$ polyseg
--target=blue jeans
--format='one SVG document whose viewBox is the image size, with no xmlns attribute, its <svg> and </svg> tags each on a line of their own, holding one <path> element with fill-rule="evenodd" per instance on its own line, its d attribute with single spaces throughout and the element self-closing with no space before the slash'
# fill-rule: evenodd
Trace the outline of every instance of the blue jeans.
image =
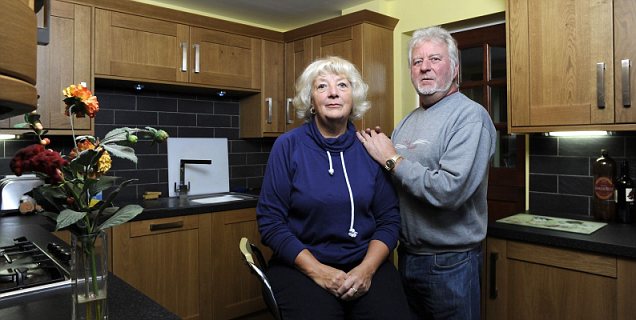
<svg viewBox="0 0 636 320">
<path fill-rule="evenodd" d="M 466 252 L 453 252 L 428 255 L 414 255 L 402 251 L 399 255 L 399 268 L 402 278 L 403 284 L 414 319 L 446 319 L 471 320 L 480 319 L 480 277 L 482 265 L 482 259 L 481 246 Z"/>
</svg>

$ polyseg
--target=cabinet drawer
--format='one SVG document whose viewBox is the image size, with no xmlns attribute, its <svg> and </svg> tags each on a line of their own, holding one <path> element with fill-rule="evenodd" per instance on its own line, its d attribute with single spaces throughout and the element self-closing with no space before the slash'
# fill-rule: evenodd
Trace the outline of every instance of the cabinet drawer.
<svg viewBox="0 0 636 320">
<path fill-rule="evenodd" d="M 561 249 L 511 241 L 507 241 L 507 258 L 552 266 L 615 278 L 617 277 L 616 257 L 611 257 Z"/>
<path fill-rule="evenodd" d="M 189 230 L 194 229 L 198 229 L 199 224 L 197 215 L 190 216 L 183 216 L 159 219 L 146 220 L 129 223 L 130 231 L 130 237 L 137 237 L 169 232 Z"/>
</svg>

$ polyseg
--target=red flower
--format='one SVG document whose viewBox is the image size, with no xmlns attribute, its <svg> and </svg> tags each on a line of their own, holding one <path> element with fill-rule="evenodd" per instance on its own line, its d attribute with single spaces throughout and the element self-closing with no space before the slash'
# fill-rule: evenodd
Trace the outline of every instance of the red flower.
<svg viewBox="0 0 636 320">
<path fill-rule="evenodd" d="M 62 182 L 64 179 L 60 169 L 64 166 L 68 165 L 68 161 L 62 158 L 60 154 L 52 150 L 45 149 L 43 145 L 39 144 L 33 144 L 19 150 L 10 162 L 10 167 L 13 173 L 19 176 L 27 172 L 40 172 L 47 175 L 46 183 L 55 184 Z"/>
</svg>

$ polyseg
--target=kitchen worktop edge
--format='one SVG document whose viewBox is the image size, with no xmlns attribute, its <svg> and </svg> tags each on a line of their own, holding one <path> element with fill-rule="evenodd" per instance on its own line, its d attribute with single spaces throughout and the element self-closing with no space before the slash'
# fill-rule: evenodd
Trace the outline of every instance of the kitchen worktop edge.
<svg viewBox="0 0 636 320">
<path fill-rule="evenodd" d="M 510 224 L 498 222 L 491 222 L 488 226 L 487 236 L 493 237 L 561 248 L 613 256 L 624 258 L 636 259 L 636 225 L 610 223 L 604 227 L 589 235 L 531 227 Z"/>
</svg>

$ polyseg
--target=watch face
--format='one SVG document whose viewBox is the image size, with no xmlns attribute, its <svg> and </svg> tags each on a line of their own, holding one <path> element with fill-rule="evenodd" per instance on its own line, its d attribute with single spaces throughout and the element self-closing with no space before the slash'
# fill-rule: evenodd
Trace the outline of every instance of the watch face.
<svg viewBox="0 0 636 320">
<path fill-rule="evenodd" d="M 390 159 L 386 161 L 386 166 L 387 170 L 391 170 L 393 169 L 395 165 L 395 161 L 394 161 L 391 159 Z"/>
</svg>

